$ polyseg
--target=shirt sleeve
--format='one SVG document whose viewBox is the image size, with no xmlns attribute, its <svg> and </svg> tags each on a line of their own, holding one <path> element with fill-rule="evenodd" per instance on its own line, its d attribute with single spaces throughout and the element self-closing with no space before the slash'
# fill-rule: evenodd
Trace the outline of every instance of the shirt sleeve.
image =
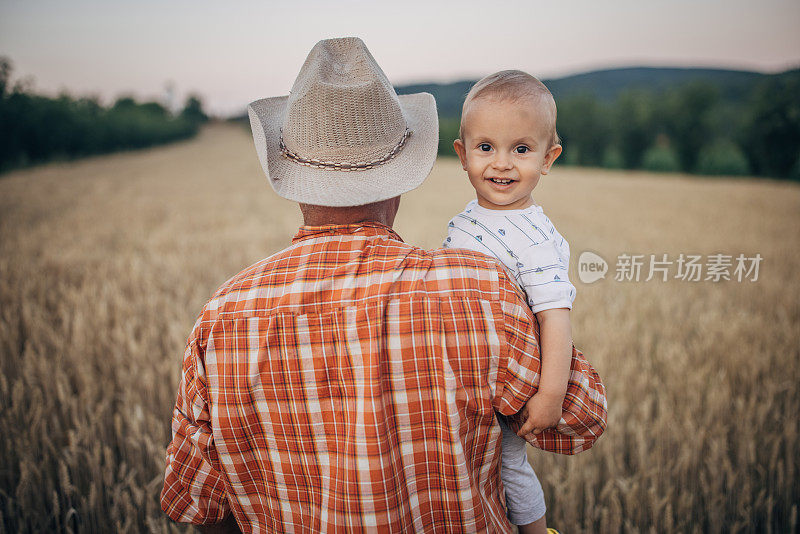
<svg viewBox="0 0 800 534">
<path fill-rule="evenodd" d="M 497 412 L 513 419 L 538 389 L 541 365 L 539 346 L 539 330 L 538 323 L 530 308 L 526 305 L 523 293 L 503 272 L 500 277 L 500 304 L 503 321 L 503 328 L 501 334 L 506 338 L 501 340 L 501 359 L 498 369 L 493 406 Z"/>
<path fill-rule="evenodd" d="M 200 323 L 199 318 L 188 341 L 183 360 L 182 373 L 172 419 L 172 439 L 167 448 L 165 479 L 161 495 L 161 509 L 175 521 L 199 524 L 220 522 L 230 512 L 224 480 L 219 470 L 219 460 L 213 437 L 208 402 L 204 361 L 198 338 Z"/>
<path fill-rule="evenodd" d="M 562 308 L 571 308 L 576 292 L 574 285 L 570 282 L 568 274 L 569 260 L 569 250 L 568 245 L 564 239 L 557 235 L 539 243 L 529 246 L 519 252 L 519 281 L 523 286 L 527 296 L 528 303 L 534 313 L 549 309 Z"/>
</svg>

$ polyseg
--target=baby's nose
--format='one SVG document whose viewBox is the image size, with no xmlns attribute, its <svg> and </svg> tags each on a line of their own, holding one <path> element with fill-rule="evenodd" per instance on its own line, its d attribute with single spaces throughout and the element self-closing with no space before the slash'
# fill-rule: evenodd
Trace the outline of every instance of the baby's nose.
<svg viewBox="0 0 800 534">
<path fill-rule="evenodd" d="M 500 169 L 507 169 L 511 168 L 511 161 L 508 155 L 502 153 L 498 153 L 493 162 L 493 167 Z"/>
</svg>

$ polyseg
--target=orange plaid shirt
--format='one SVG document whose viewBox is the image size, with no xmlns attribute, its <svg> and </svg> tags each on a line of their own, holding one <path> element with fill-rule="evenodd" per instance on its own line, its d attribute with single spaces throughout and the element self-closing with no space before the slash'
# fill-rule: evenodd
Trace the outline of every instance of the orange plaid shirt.
<svg viewBox="0 0 800 534">
<path fill-rule="evenodd" d="M 301 228 L 290 247 L 251 266 L 225 283 L 205 306 L 188 339 L 173 419 L 161 505 L 172 520 L 213 524 L 232 512 L 244 532 L 450 531 L 455 532 L 512 532 L 506 517 L 499 474 L 501 434 L 494 414 L 515 415 L 535 391 L 539 378 L 538 326 L 522 295 L 497 261 L 467 250 L 423 250 L 404 243 L 389 227 L 376 223 Z"/>
</svg>

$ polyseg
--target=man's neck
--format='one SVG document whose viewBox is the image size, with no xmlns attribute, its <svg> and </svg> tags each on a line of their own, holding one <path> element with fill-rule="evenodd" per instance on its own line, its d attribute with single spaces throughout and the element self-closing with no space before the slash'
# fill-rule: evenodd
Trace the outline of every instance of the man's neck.
<svg viewBox="0 0 800 534">
<path fill-rule="evenodd" d="M 392 227 L 398 207 L 400 196 L 394 198 L 362 206 L 336 207 L 321 206 L 306 204 L 300 204 L 305 226 L 321 226 L 335 224 L 351 224 L 363 222 L 377 222 Z"/>
</svg>

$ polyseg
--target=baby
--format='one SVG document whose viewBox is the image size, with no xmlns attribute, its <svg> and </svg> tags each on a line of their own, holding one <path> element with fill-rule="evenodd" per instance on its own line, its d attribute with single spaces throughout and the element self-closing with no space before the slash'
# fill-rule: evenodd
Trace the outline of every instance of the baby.
<svg viewBox="0 0 800 534">
<path fill-rule="evenodd" d="M 556 106 L 550 91 L 536 78 L 520 71 L 510 70 L 489 75 L 477 82 L 469 92 L 463 105 L 459 137 L 453 145 L 478 197 L 450 221 L 444 247 L 471 249 L 492 255 L 501 260 L 526 292 L 528 302 L 540 325 L 541 375 L 539 389 L 524 408 L 526 420 L 518 435 L 537 434 L 556 425 L 560 419 L 569 376 L 572 351 L 570 312 L 576 291 L 568 278 L 569 246 L 531 196 L 541 176 L 547 174 L 562 150 L 556 130 Z M 527 460 L 526 441 L 513 433 L 499 417 L 503 433 L 501 478 L 505 487 L 509 520 L 523 533 L 545 533 L 546 529 L 544 496 L 539 481 Z"/>
</svg>

